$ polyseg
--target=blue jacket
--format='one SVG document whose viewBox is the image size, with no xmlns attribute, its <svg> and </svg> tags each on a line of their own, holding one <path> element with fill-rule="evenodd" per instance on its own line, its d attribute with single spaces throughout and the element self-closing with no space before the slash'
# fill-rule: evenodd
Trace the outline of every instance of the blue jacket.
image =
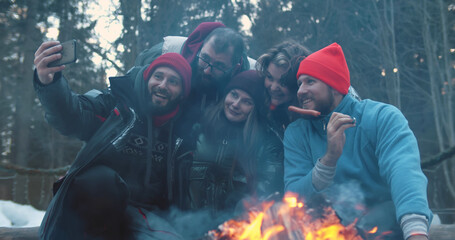
<svg viewBox="0 0 455 240">
<path fill-rule="evenodd" d="M 343 152 L 337 163 L 335 175 L 332 186 L 355 181 L 359 183 L 365 198 L 365 203 L 369 206 L 392 200 L 396 208 L 396 216 L 398 221 L 405 214 L 414 213 L 424 215 L 431 221 L 432 214 L 429 208 L 426 194 L 427 180 L 421 170 L 419 150 L 415 136 L 409 127 L 406 119 L 398 109 L 391 105 L 369 100 L 359 101 L 347 94 L 334 111 L 349 115 L 356 118 L 356 126 L 345 130 L 346 140 Z M 312 170 L 317 160 L 326 154 L 327 138 L 325 127 L 330 118 L 331 114 L 321 119 L 315 120 L 300 119 L 294 122 L 286 129 L 284 141 L 285 155 L 285 172 L 284 179 L 286 191 L 295 192 L 308 198 L 317 192 L 312 183 Z"/>
</svg>

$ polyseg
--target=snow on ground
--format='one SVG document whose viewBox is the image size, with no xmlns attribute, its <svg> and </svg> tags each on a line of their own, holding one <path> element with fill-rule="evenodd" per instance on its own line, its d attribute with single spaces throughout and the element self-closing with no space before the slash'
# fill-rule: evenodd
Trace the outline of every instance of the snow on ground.
<svg viewBox="0 0 455 240">
<path fill-rule="evenodd" d="M 45 211 L 40 211 L 29 205 L 23 205 L 9 201 L 4 200 L 0 200 L 0 227 L 35 227 L 40 225 L 43 217 L 44 217 Z M 431 225 L 437 225 L 441 223 L 437 214 L 435 214 Z"/>
<path fill-rule="evenodd" d="M 13 201 L 0 200 L 0 227 L 34 227 L 39 226 L 45 213 L 45 211 L 38 210 L 31 206 L 27 205 L 23 205 L 12 202 Z"/>
</svg>

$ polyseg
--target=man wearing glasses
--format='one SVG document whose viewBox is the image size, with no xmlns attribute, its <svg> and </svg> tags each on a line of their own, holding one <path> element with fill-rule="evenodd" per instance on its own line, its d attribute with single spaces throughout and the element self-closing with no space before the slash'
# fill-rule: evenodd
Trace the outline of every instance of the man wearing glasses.
<svg viewBox="0 0 455 240">
<path fill-rule="evenodd" d="M 197 104 L 200 109 L 204 109 L 209 104 L 217 99 L 219 93 L 223 93 L 224 88 L 231 77 L 237 73 L 244 70 L 253 69 L 256 61 L 247 57 L 245 53 L 245 47 L 243 39 L 241 35 L 235 31 L 218 22 L 203 22 L 187 37 L 170 36 L 164 37 L 164 41 L 142 52 L 137 59 L 135 65 L 138 66 L 147 65 L 157 57 L 168 52 L 178 52 L 190 63 L 193 73 L 191 94 L 187 105 L 192 105 Z"/>
<path fill-rule="evenodd" d="M 193 147 L 188 145 L 195 144 L 188 141 L 191 137 L 193 126 L 199 120 L 208 105 L 214 104 L 220 99 L 224 92 L 225 87 L 232 76 L 241 71 L 247 70 L 255 67 L 255 60 L 248 58 L 245 53 L 245 45 L 242 36 L 235 31 L 218 22 L 203 22 L 187 37 L 170 36 L 164 37 L 164 41 L 142 52 L 136 60 L 135 65 L 140 66 L 147 65 L 160 55 L 170 52 L 178 52 L 185 58 L 192 68 L 192 78 L 191 93 L 181 107 L 182 111 L 175 125 L 177 133 L 183 140 L 177 156 L 183 155 L 178 160 L 173 170 L 175 179 L 169 180 L 177 183 L 178 189 L 172 189 L 173 196 L 169 198 L 177 205 L 182 208 L 186 207 L 184 201 L 186 192 L 185 187 L 186 177 L 184 173 L 187 167 L 184 152 L 189 149 L 193 149 Z"/>
<path fill-rule="evenodd" d="M 235 38 L 238 34 L 228 28 L 217 28 L 210 34 L 204 42 L 201 49 L 197 55 L 193 65 L 195 72 L 195 77 L 198 81 L 199 87 L 193 90 L 202 90 L 208 94 L 214 93 L 214 90 L 222 91 L 230 78 L 231 78 L 232 74 L 238 72 L 241 64 L 244 46 L 242 40 Z M 230 36 L 233 41 L 227 41 Z"/>
</svg>

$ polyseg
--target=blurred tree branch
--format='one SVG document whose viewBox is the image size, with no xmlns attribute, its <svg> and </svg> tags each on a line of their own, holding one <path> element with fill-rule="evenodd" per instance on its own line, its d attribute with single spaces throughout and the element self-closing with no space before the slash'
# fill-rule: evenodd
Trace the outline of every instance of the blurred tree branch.
<svg viewBox="0 0 455 240">
<path fill-rule="evenodd" d="M 450 148 L 449 148 L 442 152 L 434 156 L 427 160 L 422 161 L 421 165 L 423 169 L 424 168 L 429 168 L 441 163 L 446 160 L 450 158 L 455 155 L 455 146 L 454 146 Z"/>
</svg>

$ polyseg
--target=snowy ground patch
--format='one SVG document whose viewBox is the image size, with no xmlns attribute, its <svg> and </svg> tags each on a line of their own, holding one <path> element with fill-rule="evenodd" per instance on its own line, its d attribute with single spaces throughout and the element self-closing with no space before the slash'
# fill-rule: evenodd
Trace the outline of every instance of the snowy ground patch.
<svg viewBox="0 0 455 240">
<path fill-rule="evenodd" d="M 34 227 L 39 226 L 44 216 L 45 211 L 41 211 L 36 209 L 31 206 L 27 205 L 23 205 L 12 202 L 13 201 L 0 200 L 0 227 Z"/>
</svg>

